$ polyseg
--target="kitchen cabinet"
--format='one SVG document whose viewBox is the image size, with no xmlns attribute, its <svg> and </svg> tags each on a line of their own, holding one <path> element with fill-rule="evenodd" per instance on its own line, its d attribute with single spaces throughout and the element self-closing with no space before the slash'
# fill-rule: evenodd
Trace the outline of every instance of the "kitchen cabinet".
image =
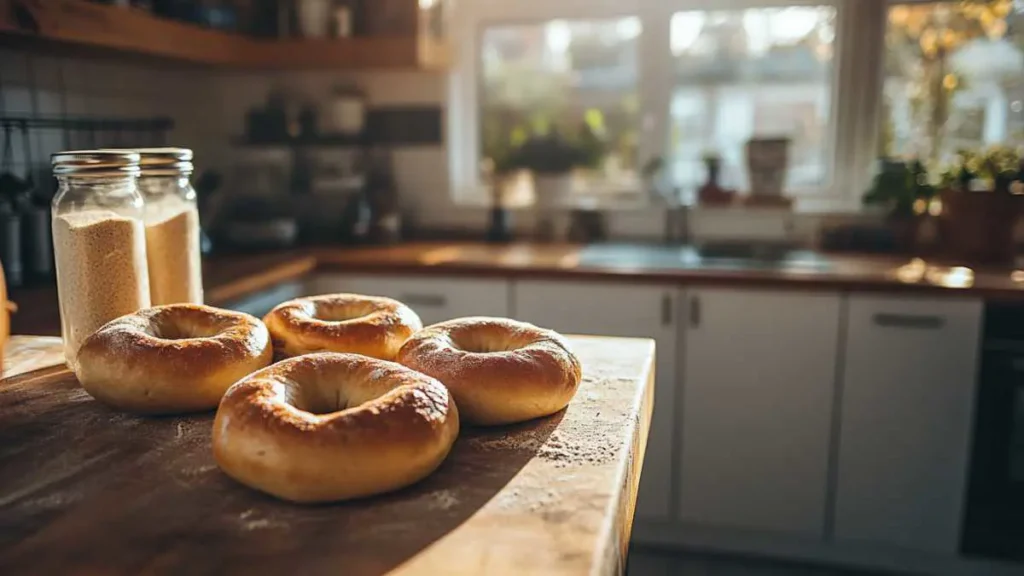
<svg viewBox="0 0 1024 576">
<path fill-rule="evenodd" d="M 518 281 L 514 284 L 516 318 L 564 333 L 651 338 L 656 341 L 655 404 L 642 471 L 636 511 L 639 520 L 667 520 L 672 516 L 674 409 L 676 396 L 677 318 L 678 291 L 675 287 L 593 282 Z"/>
<path fill-rule="evenodd" d="M 835 540 L 888 545 L 932 553 L 956 553 L 962 514 L 983 304 L 976 300 L 932 300 L 864 295 L 850 297 L 842 383 L 841 418 L 838 459 L 835 520 Z"/>
<path fill-rule="evenodd" d="M 746 529 L 815 538 L 824 536 L 831 421 L 842 297 L 837 294 L 710 289 L 688 289 L 684 295 L 687 320 L 684 339 L 679 516 L 683 522 L 696 526 Z"/>
<path fill-rule="evenodd" d="M 389 297 L 403 302 L 416 311 L 425 325 L 465 316 L 493 316 L 506 317 L 511 315 L 509 282 L 505 280 L 450 277 L 399 276 L 330 274 L 317 274 L 310 279 L 307 288 L 310 294 L 320 294 L 346 292 Z"/>
</svg>

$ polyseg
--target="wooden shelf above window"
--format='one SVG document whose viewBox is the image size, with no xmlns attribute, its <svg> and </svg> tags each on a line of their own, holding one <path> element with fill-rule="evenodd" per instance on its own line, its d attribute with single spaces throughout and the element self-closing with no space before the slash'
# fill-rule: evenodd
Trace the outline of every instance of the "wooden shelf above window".
<svg viewBox="0 0 1024 576">
<path fill-rule="evenodd" d="M 258 39 L 161 18 L 140 10 L 98 4 L 80 0 L 0 0 L 0 40 L 9 45 L 54 48 L 67 53 L 80 53 L 84 50 L 139 56 L 200 65 L 258 69 L 438 69 L 446 67 L 448 51 L 443 43 L 415 36 L 387 37 L 363 37 L 317 40 L 289 39 L 284 40 Z"/>
</svg>

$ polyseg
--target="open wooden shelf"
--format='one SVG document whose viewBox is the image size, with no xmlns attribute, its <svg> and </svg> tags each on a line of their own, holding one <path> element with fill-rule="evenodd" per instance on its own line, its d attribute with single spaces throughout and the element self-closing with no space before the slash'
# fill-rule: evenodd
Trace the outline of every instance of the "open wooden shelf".
<svg viewBox="0 0 1024 576">
<path fill-rule="evenodd" d="M 156 17 L 141 10 L 103 5 L 80 0 L 0 0 L 0 38 L 6 43 L 62 47 L 120 53 L 202 65 L 264 69 L 422 69 L 443 68 L 448 57 L 444 44 L 417 37 L 362 37 L 322 40 L 262 40 Z"/>
</svg>

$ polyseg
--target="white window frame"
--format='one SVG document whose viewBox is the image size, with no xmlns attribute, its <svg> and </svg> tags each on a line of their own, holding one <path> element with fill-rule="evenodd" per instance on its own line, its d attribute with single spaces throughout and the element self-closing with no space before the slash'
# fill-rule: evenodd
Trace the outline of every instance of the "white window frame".
<svg viewBox="0 0 1024 576">
<path fill-rule="evenodd" d="M 670 101 L 675 86 L 670 45 L 670 22 L 674 12 L 698 10 L 735 10 L 771 7 L 833 5 L 837 11 L 832 77 L 832 105 L 828 130 L 832 141 L 826 157 L 829 179 L 821 189 L 796 195 L 798 210 L 848 210 L 860 207 L 860 198 L 869 183 L 879 130 L 885 26 L 890 0 L 519 0 L 463 0 L 457 4 L 452 21 L 453 41 L 458 48 L 449 81 L 448 122 L 449 157 L 453 200 L 459 204 L 486 204 L 487 197 L 479 177 L 480 143 L 479 139 L 480 45 L 484 28 L 489 24 L 539 23 L 556 19 L 600 19 L 639 16 L 642 28 L 639 53 L 638 88 L 642 117 L 639 147 L 640 165 L 656 155 L 669 155 Z M 647 203 L 647 195 L 639 192 L 637 202 Z"/>
</svg>

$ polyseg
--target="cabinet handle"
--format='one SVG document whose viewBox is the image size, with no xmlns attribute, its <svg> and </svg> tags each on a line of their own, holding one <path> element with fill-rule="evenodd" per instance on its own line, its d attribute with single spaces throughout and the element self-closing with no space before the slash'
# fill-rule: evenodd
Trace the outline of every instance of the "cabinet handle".
<svg viewBox="0 0 1024 576">
<path fill-rule="evenodd" d="M 662 326 L 668 326 L 672 325 L 672 299 L 670 294 L 664 294 L 662 299 L 661 306 Z"/>
<path fill-rule="evenodd" d="M 873 316 L 873 323 L 881 327 L 890 327 L 912 329 L 934 330 L 942 328 L 945 323 L 945 318 L 939 316 L 929 315 L 896 314 L 888 313 L 878 313 Z"/>
<path fill-rule="evenodd" d="M 701 321 L 701 307 L 699 297 L 693 296 L 690 300 L 690 308 L 689 312 L 691 328 L 699 328 Z"/>
<path fill-rule="evenodd" d="M 444 295 L 434 294 L 419 294 L 412 293 L 408 294 L 402 294 L 399 298 L 400 301 L 410 306 L 437 307 L 443 307 L 447 305 L 447 299 Z"/>
</svg>

